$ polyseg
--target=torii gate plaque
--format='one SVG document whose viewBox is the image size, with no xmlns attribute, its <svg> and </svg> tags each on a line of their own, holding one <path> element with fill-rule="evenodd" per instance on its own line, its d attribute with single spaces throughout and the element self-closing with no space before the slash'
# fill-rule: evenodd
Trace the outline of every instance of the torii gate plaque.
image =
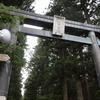
<svg viewBox="0 0 100 100">
<path fill-rule="evenodd" d="M 64 33 L 65 29 L 65 17 L 63 17 L 55 15 L 54 18 L 53 29 L 53 33 L 52 34 L 56 36 L 64 36 L 65 31 Z"/>
</svg>

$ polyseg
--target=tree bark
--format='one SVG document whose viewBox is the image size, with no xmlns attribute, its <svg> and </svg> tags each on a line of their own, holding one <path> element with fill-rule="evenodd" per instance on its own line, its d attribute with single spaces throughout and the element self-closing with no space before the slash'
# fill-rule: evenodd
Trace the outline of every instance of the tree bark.
<svg viewBox="0 0 100 100">
<path fill-rule="evenodd" d="M 90 24 L 92 24 L 90 18 L 89 13 L 88 15 L 88 11 L 85 5 L 84 7 L 84 11 L 87 23 Z"/>
<path fill-rule="evenodd" d="M 68 97 L 69 100 L 73 100 L 73 94 L 71 92 L 69 95 L 69 99 Z M 73 81 L 71 81 L 70 84 L 70 91 L 74 91 L 73 90 L 72 84 L 73 86 Z"/>
<path fill-rule="evenodd" d="M 68 96 L 67 89 L 67 80 L 65 76 L 64 76 L 62 80 L 62 88 L 63 96 L 63 100 L 68 100 Z"/>
<path fill-rule="evenodd" d="M 84 94 L 85 100 L 90 100 L 89 88 L 87 79 L 86 74 L 83 76 L 84 86 Z"/>
<path fill-rule="evenodd" d="M 62 75 L 62 90 L 63 100 L 68 100 L 68 96 L 67 87 L 67 79 L 65 73 L 65 67 L 66 67 L 64 63 L 60 66 L 63 66 L 61 67 Z M 60 54 L 60 58 L 62 59 L 64 59 L 64 50 L 63 46 L 64 48 L 64 43 L 61 41 L 59 41 L 59 47 L 61 47 L 60 52 L 59 50 Z M 64 61 L 65 60 L 63 60 L 63 61 Z"/>
<path fill-rule="evenodd" d="M 77 100 L 83 100 L 83 96 L 82 89 L 81 82 L 78 78 L 76 82 L 77 94 Z"/>
<path fill-rule="evenodd" d="M 84 85 L 84 92 L 85 100 L 90 100 L 89 88 L 87 79 L 86 74 L 86 72 L 84 76 L 83 75 Z M 86 20 L 88 24 L 92 24 L 92 22 L 90 18 L 90 14 L 89 16 L 88 11 L 85 5 L 84 7 L 84 11 L 86 18 Z"/>
</svg>

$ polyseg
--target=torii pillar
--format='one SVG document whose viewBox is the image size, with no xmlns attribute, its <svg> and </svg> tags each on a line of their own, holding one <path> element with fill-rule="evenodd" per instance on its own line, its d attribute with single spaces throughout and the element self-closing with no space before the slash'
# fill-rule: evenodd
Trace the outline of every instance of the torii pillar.
<svg viewBox="0 0 100 100">
<path fill-rule="evenodd" d="M 100 50 L 98 42 L 96 37 L 95 32 L 90 32 L 89 35 L 90 38 L 92 43 L 91 45 L 93 58 L 94 62 L 97 75 L 99 86 L 100 88 Z"/>
</svg>

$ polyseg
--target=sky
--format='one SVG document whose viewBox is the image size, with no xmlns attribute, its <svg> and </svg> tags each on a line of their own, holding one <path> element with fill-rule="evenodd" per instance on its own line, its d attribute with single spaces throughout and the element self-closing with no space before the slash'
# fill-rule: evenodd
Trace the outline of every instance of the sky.
<svg viewBox="0 0 100 100">
<path fill-rule="evenodd" d="M 27 48 L 29 49 L 25 50 L 25 57 L 24 57 L 27 61 L 28 63 L 30 59 L 32 55 L 32 54 L 34 51 L 34 49 L 33 49 L 37 44 L 37 37 L 31 36 L 27 36 L 27 40 L 26 44 L 28 45 Z M 31 5 L 36 7 L 34 8 L 35 12 L 35 13 L 39 14 L 43 14 L 42 15 L 46 13 L 47 10 L 46 7 L 47 9 L 50 2 L 50 0 L 35 0 L 35 2 Z M 24 84 L 23 84 L 28 76 L 28 71 L 25 71 L 28 69 L 22 69 L 22 73 L 21 71 L 22 75 L 22 79 L 23 77 L 22 83 L 24 88 Z M 37 29 L 41 29 L 43 28 L 33 26 L 25 25 L 23 26 L 27 27 L 31 27 L 32 29 L 32 27 Z M 21 91 L 22 89 L 22 96 L 24 94 L 24 90 L 22 87 Z M 27 67 L 27 64 L 26 65 Z"/>
<path fill-rule="evenodd" d="M 33 3 L 33 7 L 34 5 L 35 7 L 34 11 L 35 9 L 35 13 L 42 14 L 43 14 L 48 10 L 44 9 L 49 7 L 48 6 L 50 2 L 50 0 L 35 0 L 35 3 Z"/>
<path fill-rule="evenodd" d="M 35 13 L 39 14 L 43 14 L 42 15 L 46 13 L 47 9 L 45 8 L 48 8 L 50 1 L 51 0 L 35 0 L 35 2 L 31 5 L 36 7 L 34 8 L 35 12 Z M 27 36 L 27 44 L 30 46 L 28 48 L 32 49 L 36 44 L 37 46 L 37 41 L 36 43 L 37 39 L 37 37 L 31 36 Z M 41 28 L 27 25 L 24 26 L 28 27 L 26 26 L 31 27 L 38 29 L 43 29 Z M 29 51 L 26 53 L 27 58 L 28 58 L 27 54 Z"/>
</svg>

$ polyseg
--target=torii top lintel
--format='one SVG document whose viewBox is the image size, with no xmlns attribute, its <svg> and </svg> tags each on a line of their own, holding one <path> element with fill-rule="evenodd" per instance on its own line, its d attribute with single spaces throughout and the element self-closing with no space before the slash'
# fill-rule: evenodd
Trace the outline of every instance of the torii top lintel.
<svg viewBox="0 0 100 100">
<path fill-rule="evenodd" d="M 53 22 L 54 18 L 50 16 L 42 15 L 31 12 L 25 11 L 23 10 L 13 9 L 13 11 L 11 12 L 16 13 L 20 13 L 24 15 L 26 19 L 25 20 L 24 24 L 28 24 L 33 25 L 44 27 L 47 26 L 51 26 L 49 25 L 54 23 Z M 100 32 L 100 26 L 94 25 L 83 23 L 78 22 L 69 20 L 66 20 L 65 23 L 65 27 L 70 27 L 80 29 L 89 31 Z M 8 6 L 7 8 L 9 8 Z"/>
</svg>

